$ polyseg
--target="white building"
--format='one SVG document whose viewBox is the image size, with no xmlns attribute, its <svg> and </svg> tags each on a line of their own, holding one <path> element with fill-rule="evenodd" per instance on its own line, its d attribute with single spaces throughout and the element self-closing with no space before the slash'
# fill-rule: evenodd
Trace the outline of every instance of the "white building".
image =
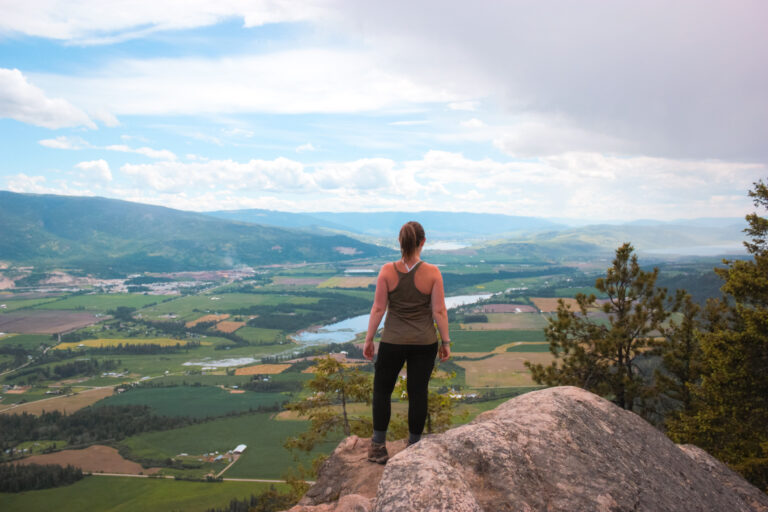
<svg viewBox="0 0 768 512">
<path fill-rule="evenodd" d="M 240 454 L 244 452 L 246 450 L 247 446 L 244 444 L 240 444 L 234 449 L 233 453 L 236 454 Z"/>
</svg>

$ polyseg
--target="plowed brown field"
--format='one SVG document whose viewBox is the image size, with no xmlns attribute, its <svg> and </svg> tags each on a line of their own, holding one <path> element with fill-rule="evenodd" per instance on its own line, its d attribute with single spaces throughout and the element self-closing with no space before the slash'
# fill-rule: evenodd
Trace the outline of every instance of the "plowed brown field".
<svg viewBox="0 0 768 512">
<path fill-rule="evenodd" d="M 98 318 L 92 313 L 50 310 L 32 311 L 13 312 L 0 315 L 0 331 L 22 334 L 49 334 L 62 333 L 94 324 L 104 318 Z"/>
<path fill-rule="evenodd" d="M 562 300 L 571 311 L 578 311 L 579 306 L 576 300 L 572 298 L 564 298 L 560 299 L 556 298 L 531 298 L 531 300 L 539 309 L 542 313 L 548 313 L 557 312 L 558 305 L 558 301 Z"/>
<path fill-rule="evenodd" d="M 44 411 L 50 412 L 57 411 L 70 414 L 78 410 L 91 405 L 102 399 L 112 395 L 114 391 L 113 387 L 109 386 L 85 390 L 70 396 L 64 396 L 39 400 L 15 406 L 10 405 L 0 410 L 0 414 L 20 414 L 24 412 L 34 415 L 40 415 Z"/>
<path fill-rule="evenodd" d="M 235 369 L 235 375 L 259 375 L 278 374 L 290 367 L 290 364 L 262 364 L 246 367 Z"/>
<path fill-rule="evenodd" d="M 232 333 L 236 331 L 247 324 L 245 322 L 227 321 L 223 321 L 216 324 L 216 329 L 222 332 L 228 333 Z"/>
<path fill-rule="evenodd" d="M 219 322 L 225 320 L 231 316 L 228 314 L 221 314 L 217 315 L 213 314 L 208 314 L 196 319 L 192 321 L 186 322 L 186 327 L 193 327 L 200 323 L 207 322 Z"/>
<path fill-rule="evenodd" d="M 96 445 L 80 450 L 65 450 L 58 452 L 28 457 L 14 462 L 21 464 L 56 464 L 64 466 L 71 465 L 79 468 L 87 472 L 95 473 L 99 472 L 108 473 L 135 474 L 152 474 L 157 472 L 160 468 L 153 468 L 145 469 L 138 463 L 124 459 L 116 449 L 101 445 Z"/>
</svg>

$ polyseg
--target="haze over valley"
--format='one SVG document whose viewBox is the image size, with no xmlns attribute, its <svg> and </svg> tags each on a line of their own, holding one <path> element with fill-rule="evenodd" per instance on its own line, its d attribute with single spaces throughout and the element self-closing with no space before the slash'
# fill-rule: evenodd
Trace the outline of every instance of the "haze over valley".
<svg viewBox="0 0 768 512">
<path fill-rule="evenodd" d="M 296 505 L 312 481 L 322 482 L 303 500 L 328 494 L 332 509 L 342 493 L 316 470 L 349 433 L 361 437 L 341 445 L 360 450 L 372 433 L 371 388 L 375 367 L 362 353 L 381 266 L 401 258 L 398 233 L 405 221 L 418 220 L 427 232 L 422 258 L 440 269 L 447 306 L 452 357 L 438 364 L 429 382 L 427 440 L 438 444 L 479 415 L 519 397 L 537 407 L 533 396 L 589 395 L 609 418 L 623 415 L 627 429 L 640 423 L 662 443 L 683 443 L 711 477 L 760 494 L 768 485 L 765 280 L 768 134 L 768 4 L 755 0 L 740 2 L 514 2 L 297 0 L 199 1 L 27 1 L 0 9 L 0 511 L 278 512 Z M 397 448 L 409 437 L 407 367 L 394 393 L 388 443 Z M 521 452 L 510 470 L 540 483 L 555 475 L 545 458 Z M 510 492 L 473 481 L 492 510 L 521 508 Z M 563 493 L 600 488 L 596 503 L 612 503 L 612 485 L 555 481 Z M 371 491 L 390 466 L 332 471 L 368 483 Z M 605 429 L 586 424 L 584 430 L 608 457 L 617 440 Z M 557 402 L 564 418 L 580 417 L 580 401 Z M 620 446 L 657 468 L 646 447 Z M 471 457 L 495 454 L 497 447 L 478 443 Z M 570 431 L 560 431 L 563 459 L 569 457 Z M 466 468 L 463 458 L 450 461 L 451 479 Z M 363 510 L 374 510 L 373 494 L 359 499 Z M 666 482 L 662 470 L 649 481 Z"/>
</svg>

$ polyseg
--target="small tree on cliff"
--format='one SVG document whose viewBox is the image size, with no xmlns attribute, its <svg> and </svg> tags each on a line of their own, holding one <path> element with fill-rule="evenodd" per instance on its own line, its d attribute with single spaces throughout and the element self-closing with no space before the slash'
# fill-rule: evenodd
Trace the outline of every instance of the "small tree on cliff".
<svg viewBox="0 0 768 512">
<path fill-rule="evenodd" d="M 287 471 L 284 476 L 291 489 L 290 493 L 296 502 L 308 489 L 307 479 L 317 474 L 320 465 L 327 457 L 323 455 L 316 456 L 309 468 L 299 462 L 298 453 L 308 453 L 333 434 L 356 435 L 367 437 L 372 434 L 372 422 L 369 417 L 353 415 L 347 407 L 353 402 L 363 402 L 370 406 L 372 393 L 372 381 L 371 376 L 350 368 L 334 358 L 328 356 L 318 360 L 315 370 L 314 378 L 305 384 L 314 393 L 300 401 L 286 404 L 285 408 L 296 412 L 301 417 L 309 418 L 310 423 L 308 429 L 294 437 L 289 437 L 283 445 L 295 454 L 296 467 Z"/>
<path fill-rule="evenodd" d="M 669 434 L 676 441 L 696 444 L 732 466 L 749 480 L 763 489 L 768 491 L 768 218 L 762 217 L 756 212 L 747 216 L 748 227 L 744 230 L 750 240 L 744 243 L 753 259 L 749 260 L 724 261 L 726 268 L 715 270 L 725 281 L 722 290 L 726 296 L 709 304 L 710 329 L 701 335 L 702 367 L 701 385 L 693 387 L 693 407 L 669 424 Z M 758 209 L 768 210 L 768 185 L 759 180 L 749 194 Z"/>
<path fill-rule="evenodd" d="M 347 406 L 353 402 L 371 403 L 372 389 L 372 380 L 370 376 L 362 373 L 357 369 L 351 369 L 330 356 L 318 360 L 314 378 L 307 383 L 307 387 L 315 393 L 302 400 L 287 404 L 286 409 L 297 412 L 300 417 L 307 417 L 311 422 L 308 430 L 286 441 L 285 446 L 292 450 L 311 451 L 317 444 L 326 440 L 328 436 L 335 433 L 348 435 L 370 436 L 373 430 L 370 417 L 352 415 Z"/>
<path fill-rule="evenodd" d="M 560 299 L 556 317 L 549 320 L 545 333 L 555 360 L 548 366 L 526 363 L 537 383 L 549 385 L 574 385 L 601 395 L 610 396 L 616 404 L 631 411 L 649 392 L 648 379 L 638 363 L 640 358 L 652 345 L 662 324 L 669 314 L 665 308 L 666 290 L 655 287 L 659 269 L 650 272 L 641 270 L 633 248 L 628 242 L 617 249 L 612 266 L 607 269 L 606 276 L 596 279 L 595 287 L 609 298 L 600 308 L 608 316 L 608 326 L 601 324 L 588 316 L 588 311 L 598 309 L 595 295 L 576 294 L 578 309 L 572 310 Z"/>
</svg>

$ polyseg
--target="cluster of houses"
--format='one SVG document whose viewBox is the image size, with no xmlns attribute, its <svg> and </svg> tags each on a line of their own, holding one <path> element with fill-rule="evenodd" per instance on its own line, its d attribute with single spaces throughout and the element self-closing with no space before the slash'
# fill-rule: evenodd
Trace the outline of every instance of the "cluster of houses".
<svg viewBox="0 0 768 512">
<path fill-rule="evenodd" d="M 232 461 L 246 450 L 247 445 L 243 444 L 239 444 L 232 450 L 230 450 L 225 453 L 221 453 L 217 451 L 202 454 L 201 460 L 208 462 Z M 189 453 L 180 453 L 177 457 L 189 457 Z"/>
</svg>

